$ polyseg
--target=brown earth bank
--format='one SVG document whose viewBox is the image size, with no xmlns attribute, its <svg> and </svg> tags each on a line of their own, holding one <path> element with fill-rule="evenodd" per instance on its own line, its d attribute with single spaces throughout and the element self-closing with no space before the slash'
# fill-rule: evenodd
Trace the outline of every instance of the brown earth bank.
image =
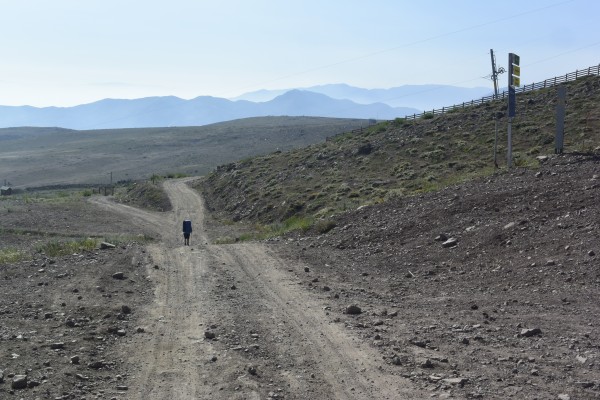
<svg viewBox="0 0 600 400">
<path fill-rule="evenodd" d="M 206 215 L 200 198 L 180 181 L 164 182 L 174 210 L 164 213 L 144 211 L 96 197 L 73 206 L 32 203 L 1 214 L 0 250 L 23 235 L 13 224 L 64 236 L 76 225 L 76 233 L 85 236 L 86 230 L 148 235 L 157 239 L 143 247 L 130 241 L 111 249 L 78 252 L 64 257 L 49 257 L 36 252 L 32 260 L 0 265 L 0 398 L 12 399 L 182 399 L 191 398 L 242 399 L 396 399 L 463 398 L 584 399 L 600 397 L 600 365 L 598 361 L 600 275 L 598 271 L 600 159 L 594 157 L 568 155 L 549 158 L 539 169 L 517 169 L 428 194 L 398 199 L 334 216 L 335 227 L 324 234 L 311 230 L 268 241 L 217 245 L 212 241 L 234 226 L 223 227 Z M 180 223 L 185 217 L 194 220 L 192 246 L 181 246 Z M 83 214 L 86 224 L 77 224 Z"/>
<path fill-rule="evenodd" d="M 599 331 L 600 309 L 597 299 L 600 292 L 599 247 L 600 210 L 597 203 L 600 192 L 600 158 L 569 155 L 552 158 L 538 170 L 522 169 L 448 188 L 436 193 L 400 199 L 342 214 L 335 218 L 336 227 L 324 235 L 312 232 L 275 241 L 279 251 L 311 268 L 297 272 L 300 285 L 329 302 L 331 318 L 379 351 L 382 364 L 395 365 L 398 374 L 407 378 L 434 397 L 478 398 L 583 399 L 600 397 Z M 346 306 L 356 304 L 363 311 L 357 315 L 348 315 Z"/>
</svg>

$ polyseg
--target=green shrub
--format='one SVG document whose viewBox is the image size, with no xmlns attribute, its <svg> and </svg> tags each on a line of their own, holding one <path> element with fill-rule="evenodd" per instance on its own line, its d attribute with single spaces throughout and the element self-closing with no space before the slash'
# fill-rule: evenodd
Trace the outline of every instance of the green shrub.
<svg viewBox="0 0 600 400">
<path fill-rule="evenodd" d="M 394 119 L 393 124 L 394 126 L 399 127 L 403 126 L 408 121 L 404 118 L 399 118 L 401 117 Z"/>
<path fill-rule="evenodd" d="M 315 225 L 315 230 L 321 234 L 324 234 L 336 227 L 336 223 L 334 221 L 330 220 L 319 220 Z"/>
<path fill-rule="evenodd" d="M 283 227 L 286 231 L 301 230 L 305 231 L 309 229 L 313 222 L 311 218 L 307 217 L 299 216 L 293 216 L 283 221 Z"/>
<path fill-rule="evenodd" d="M 423 115 L 423 119 L 432 119 L 434 118 L 434 114 L 432 113 L 424 113 Z"/>
<path fill-rule="evenodd" d="M 165 175 L 166 178 L 171 179 L 175 179 L 188 177 L 188 175 L 184 173 L 169 173 Z"/>
<path fill-rule="evenodd" d="M 53 257 L 68 255 L 82 251 L 91 251 L 97 248 L 98 242 L 96 239 L 89 238 L 76 241 L 63 242 L 59 241 L 55 241 L 49 242 L 39 247 L 37 251 L 42 252 L 48 256 Z"/>
<path fill-rule="evenodd" d="M 10 248 L 0 249 L 0 264 L 9 264 L 21 261 L 26 258 L 26 254 L 16 249 Z"/>
</svg>

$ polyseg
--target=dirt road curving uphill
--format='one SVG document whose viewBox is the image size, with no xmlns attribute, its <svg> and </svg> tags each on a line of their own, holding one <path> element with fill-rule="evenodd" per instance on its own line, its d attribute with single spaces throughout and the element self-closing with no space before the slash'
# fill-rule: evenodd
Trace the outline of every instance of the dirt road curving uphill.
<svg viewBox="0 0 600 400">
<path fill-rule="evenodd" d="M 312 294 L 298 285 L 297 271 L 304 270 L 304 265 L 293 265 L 274 254 L 265 244 L 253 243 L 222 245 L 209 244 L 204 229 L 204 208 L 200 196 L 188 187 L 184 179 L 164 183 L 175 210 L 165 214 L 146 212 L 126 206 L 103 201 L 101 205 L 130 219 L 134 223 L 160 233 L 161 240 L 148 248 L 154 264 L 147 266 L 149 278 L 156 284 L 154 301 L 144 309 L 141 323 L 146 333 L 131 336 L 120 350 L 135 369 L 130 374 L 128 399 L 260 399 L 271 398 L 302 399 L 376 399 L 421 398 L 428 395 L 414 390 L 410 380 L 384 372 L 381 355 L 360 339 L 352 336 L 328 315 L 326 299 Z M 190 218 L 193 222 L 192 246 L 182 246 L 181 221 Z"/>
</svg>

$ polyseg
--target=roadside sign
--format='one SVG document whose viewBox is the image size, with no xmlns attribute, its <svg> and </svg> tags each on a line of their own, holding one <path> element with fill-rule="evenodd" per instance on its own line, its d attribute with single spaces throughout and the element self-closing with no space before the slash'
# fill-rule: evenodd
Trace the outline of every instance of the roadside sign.
<svg viewBox="0 0 600 400">
<path fill-rule="evenodd" d="M 508 68 L 509 72 L 508 77 L 508 110 L 507 143 L 507 165 L 510 169 L 512 166 L 512 120 L 516 115 L 516 92 L 515 87 L 520 86 L 520 57 L 513 53 L 509 53 Z"/>
<path fill-rule="evenodd" d="M 509 53 L 509 86 L 516 86 L 516 87 L 520 86 L 520 72 L 521 74 L 520 65 L 520 57 L 513 53 Z"/>
</svg>

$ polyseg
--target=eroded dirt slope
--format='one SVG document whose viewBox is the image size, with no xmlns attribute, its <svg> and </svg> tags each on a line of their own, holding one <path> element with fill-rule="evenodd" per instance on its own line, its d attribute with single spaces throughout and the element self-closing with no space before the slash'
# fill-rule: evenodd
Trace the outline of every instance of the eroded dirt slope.
<svg viewBox="0 0 600 400">
<path fill-rule="evenodd" d="M 599 249 L 600 209 L 597 203 L 600 193 L 600 166 L 598 158 L 569 155 L 553 158 L 537 170 L 518 169 L 512 172 L 449 188 L 437 193 L 403 199 L 343 214 L 336 218 L 337 227 L 326 234 L 310 233 L 279 242 L 278 248 L 288 256 L 312 266 L 309 273 L 299 275 L 304 287 L 318 296 L 330 296 L 332 318 L 337 317 L 345 328 L 378 350 L 383 364 L 397 364 L 397 371 L 433 397 L 554 399 L 559 398 L 585 399 L 600 397 L 599 331 L 600 309 L 597 301 L 600 290 Z M 362 307 L 363 313 L 356 317 L 345 316 L 342 311 L 351 302 Z M 449 383 L 443 378 L 457 378 Z"/>
</svg>

